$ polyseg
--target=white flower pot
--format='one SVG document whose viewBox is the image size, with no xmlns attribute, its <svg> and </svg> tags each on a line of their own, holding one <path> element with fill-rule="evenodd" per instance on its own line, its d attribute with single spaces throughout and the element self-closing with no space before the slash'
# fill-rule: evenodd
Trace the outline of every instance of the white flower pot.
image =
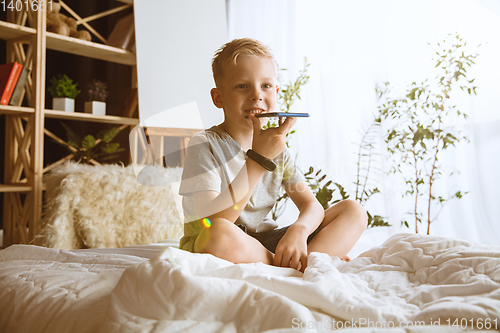
<svg viewBox="0 0 500 333">
<path fill-rule="evenodd" d="M 90 113 L 96 115 L 103 115 L 103 117 L 106 113 L 106 104 L 105 102 L 95 101 L 88 101 L 90 102 L 85 102 L 85 107 L 84 109 L 85 113 Z"/>
<path fill-rule="evenodd" d="M 75 110 L 75 101 L 74 99 L 66 98 L 53 98 L 53 110 L 59 110 L 69 112 L 74 112 Z"/>
</svg>

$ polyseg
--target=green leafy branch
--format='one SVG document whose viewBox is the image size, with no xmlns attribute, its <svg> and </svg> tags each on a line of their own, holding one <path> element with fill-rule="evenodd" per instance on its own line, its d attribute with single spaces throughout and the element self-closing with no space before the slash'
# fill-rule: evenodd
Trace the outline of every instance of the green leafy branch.
<svg viewBox="0 0 500 333">
<path fill-rule="evenodd" d="M 91 163 L 91 161 L 106 161 L 117 157 L 119 152 L 124 151 L 124 148 L 120 148 L 120 144 L 111 142 L 122 129 L 123 128 L 117 126 L 112 128 L 100 131 L 95 137 L 89 134 L 82 138 L 82 137 L 77 134 L 66 124 L 61 122 L 61 125 L 65 128 L 67 136 L 67 142 L 63 143 L 56 142 L 64 146 L 73 153 L 76 159 L 86 163 Z M 70 149 L 69 147 L 73 147 L 75 149 Z"/>
<path fill-rule="evenodd" d="M 304 60 L 304 67 L 300 70 L 299 75 L 294 82 L 290 81 L 287 85 L 280 85 L 282 87 L 279 92 L 278 100 L 280 101 L 281 108 L 280 108 L 282 112 L 289 112 L 291 108 L 295 101 L 295 98 L 301 99 L 300 94 L 301 87 L 308 83 L 310 78 L 307 74 L 308 69 L 311 64 L 307 62 L 307 56 Z M 281 81 L 281 76 L 279 76 L 277 81 Z M 281 71 L 286 71 L 286 68 L 282 68 Z"/>
<path fill-rule="evenodd" d="M 282 84 L 282 76 L 278 74 L 278 80 L 280 88 L 278 95 L 278 102 L 280 105 L 280 110 L 283 112 L 289 112 L 296 98 L 301 99 L 300 95 L 301 87 L 307 84 L 310 78 L 307 74 L 308 68 L 310 65 L 307 60 L 307 58 L 304 58 L 304 67 L 300 70 L 299 75 L 293 82 L 291 81 L 287 84 Z M 276 122 L 270 120 L 262 127 L 265 129 L 277 126 Z M 288 148 L 290 147 L 288 141 L 289 137 L 295 133 L 295 130 L 291 130 L 286 136 L 286 144 Z M 280 71 L 286 71 L 286 68 L 280 68 Z"/>
<path fill-rule="evenodd" d="M 326 174 L 323 174 L 321 169 L 315 172 L 314 168 L 310 167 L 308 171 L 304 175 L 306 179 L 306 182 L 311 189 L 315 196 L 325 210 L 326 209 L 335 204 L 350 197 L 347 193 L 344 187 L 340 184 L 326 179 Z M 378 215 L 373 216 L 367 210 L 368 220 L 368 228 L 384 226 L 389 226 L 389 224 L 382 216 Z M 367 194 L 368 197 L 380 191 L 376 190 L 371 194 Z M 361 203 L 367 202 L 368 198 L 362 202 L 357 198 L 355 199 Z M 335 196 L 337 189 L 339 195 Z M 336 188 L 331 188 L 332 183 Z"/>
</svg>

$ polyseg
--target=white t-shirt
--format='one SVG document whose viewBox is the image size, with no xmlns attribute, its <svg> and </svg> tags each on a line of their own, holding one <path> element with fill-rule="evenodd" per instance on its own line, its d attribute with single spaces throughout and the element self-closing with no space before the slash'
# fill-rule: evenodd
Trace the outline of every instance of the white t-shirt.
<svg viewBox="0 0 500 333">
<path fill-rule="evenodd" d="M 185 237 L 196 238 L 201 229 L 189 222 L 198 221 L 192 196 L 195 192 L 208 190 L 220 193 L 228 187 L 245 164 L 247 156 L 239 143 L 234 140 L 230 135 L 217 127 L 216 125 L 209 129 L 195 134 L 189 142 L 186 152 L 182 177 L 179 194 L 183 196 L 183 205 L 185 220 Z M 278 224 L 267 216 L 273 207 L 279 195 L 280 186 L 289 186 L 305 179 L 303 175 L 297 168 L 290 155 L 289 151 L 286 149 L 273 160 L 278 165 L 274 172 L 267 171 L 261 178 L 242 213 L 235 222 L 235 224 L 243 224 L 250 232 L 265 232 L 276 228 Z"/>
</svg>

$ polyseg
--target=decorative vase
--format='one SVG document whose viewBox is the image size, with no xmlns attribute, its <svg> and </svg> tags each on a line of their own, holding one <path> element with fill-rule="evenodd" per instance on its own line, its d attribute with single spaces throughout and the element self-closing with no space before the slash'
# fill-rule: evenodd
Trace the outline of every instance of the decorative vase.
<svg viewBox="0 0 500 333">
<path fill-rule="evenodd" d="M 53 110 L 59 110 L 69 112 L 74 112 L 75 108 L 75 100 L 66 97 L 62 98 L 57 97 L 59 98 L 53 98 Z"/>
<path fill-rule="evenodd" d="M 97 101 L 88 101 L 90 102 L 85 102 L 85 107 L 84 109 L 85 113 L 90 113 L 96 115 L 103 115 L 103 117 L 106 113 L 106 104 L 105 102 Z"/>
</svg>

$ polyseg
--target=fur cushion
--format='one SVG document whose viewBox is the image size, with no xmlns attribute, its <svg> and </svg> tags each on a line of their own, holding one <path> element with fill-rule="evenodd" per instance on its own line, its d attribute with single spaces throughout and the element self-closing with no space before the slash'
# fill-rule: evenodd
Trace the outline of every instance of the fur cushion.
<svg viewBox="0 0 500 333">
<path fill-rule="evenodd" d="M 47 188 L 47 204 L 42 224 L 42 231 L 35 243 L 49 247 L 63 249 L 118 247 L 156 242 L 163 239 L 181 237 L 183 233 L 183 219 L 181 198 L 178 194 L 182 168 L 168 168 L 148 166 L 136 177 L 132 166 L 109 165 L 93 166 L 69 162 L 56 168 L 45 177 Z"/>
</svg>

